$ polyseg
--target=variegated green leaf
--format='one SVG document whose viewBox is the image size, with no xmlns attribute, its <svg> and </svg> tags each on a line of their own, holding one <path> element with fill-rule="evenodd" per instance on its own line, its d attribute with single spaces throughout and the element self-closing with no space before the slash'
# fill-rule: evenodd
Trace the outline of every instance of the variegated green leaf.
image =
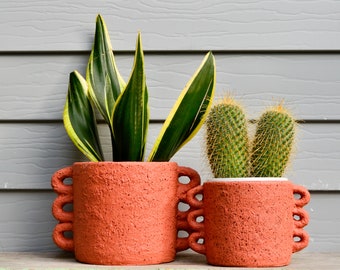
<svg viewBox="0 0 340 270">
<path fill-rule="evenodd" d="M 111 123 L 114 105 L 123 88 L 125 87 L 125 83 L 118 70 L 115 62 L 110 39 L 106 25 L 101 15 L 97 15 L 96 26 L 93 48 L 89 60 L 86 73 L 86 78 L 89 88 L 90 95 L 94 103 L 104 118 L 107 124 Z"/>
<path fill-rule="evenodd" d="M 140 32 L 138 35 L 133 69 L 129 80 L 124 90 L 117 100 L 114 110 L 113 119 L 112 123 L 114 140 L 116 144 L 113 147 L 113 159 L 116 161 L 142 161 L 144 157 L 144 153 L 149 119 L 148 102 L 148 94 L 146 85 L 146 81 L 144 69 L 144 57 L 143 53 Z"/>
<path fill-rule="evenodd" d="M 167 161 L 185 144 L 196 134 L 206 118 L 214 94 L 216 73 L 215 66 L 215 59 L 210 51 L 205 57 L 200 66 L 186 86 L 172 109 L 162 128 L 149 157 L 148 161 Z"/>
<path fill-rule="evenodd" d="M 98 134 L 96 121 L 95 117 L 88 94 L 88 88 L 85 79 L 76 71 L 70 73 L 68 93 L 64 109 L 63 118 L 65 128 L 69 136 L 77 148 L 88 158 L 92 161 L 100 161 L 104 160 L 101 148 Z"/>
</svg>

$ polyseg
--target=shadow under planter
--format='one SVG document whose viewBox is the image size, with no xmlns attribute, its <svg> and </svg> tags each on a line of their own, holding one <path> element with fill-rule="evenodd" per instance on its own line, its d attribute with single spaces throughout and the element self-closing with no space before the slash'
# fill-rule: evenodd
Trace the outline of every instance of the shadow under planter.
<svg viewBox="0 0 340 270">
<path fill-rule="evenodd" d="M 178 238 L 178 231 L 188 229 L 187 216 L 190 211 L 182 212 L 178 210 L 179 202 L 187 203 L 186 199 L 187 191 L 199 185 L 200 178 L 197 172 L 190 168 L 178 166 L 176 162 L 80 162 L 58 171 L 52 176 L 52 187 L 58 195 L 53 204 L 52 213 L 59 222 L 53 233 L 53 238 L 56 244 L 62 249 L 74 252 L 77 260 L 84 263 L 110 265 L 142 265 L 163 263 L 173 261 L 177 252 L 188 248 L 188 238 Z M 73 203 L 73 212 L 67 212 L 62 208 L 69 203 Z M 181 176 L 186 176 L 191 180 L 186 185 L 179 182 Z M 74 238 L 66 238 L 64 233 L 71 230 Z M 67 178 L 72 178 L 72 185 L 68 185 L 63 182 Z"/>
</svg>

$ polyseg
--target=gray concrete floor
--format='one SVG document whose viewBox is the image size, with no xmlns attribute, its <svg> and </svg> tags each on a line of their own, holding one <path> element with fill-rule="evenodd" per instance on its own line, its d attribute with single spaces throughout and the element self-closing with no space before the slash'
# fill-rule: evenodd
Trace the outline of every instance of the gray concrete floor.
<svg viewBox="0 0 340 270">
<path fill-rule="evenodd" d="M 50 253 L 0 253 L 0 270 L 9 269 L 62 269 L 223 269 L 241 269 L 243 268 L 223 267 L 217 267 L 206 264 L 206 261 L 204 256 L 188 251 L 178 253 L 176 260 L 173 262 L 159 265 L 137 266 L 129 266 L 125 267 L 119 266 L 100 266 L 83 264 L 75 261 L 72 254 L 60 252 Z M 266 269 L 284 269 L 288 270 L 293 269 L 295 270 L 300 269 L 307 270 L 320 269 L 325 270 L 340 269 L 340 253 L 302 253 L 293 254 L 291 264 L 285 267 L 265 268 Z M 253 268 L 244 268 L 248 270 Z"/>
</svg>

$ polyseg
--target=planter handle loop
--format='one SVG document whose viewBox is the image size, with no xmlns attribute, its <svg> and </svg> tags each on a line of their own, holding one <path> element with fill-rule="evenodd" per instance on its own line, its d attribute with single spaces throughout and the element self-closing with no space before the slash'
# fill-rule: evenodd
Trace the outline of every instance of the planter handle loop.
<svg viewBox="0 0 340 270">
<path fill-rule="evenodd" d="M 309 220 L 309 216 L 308 214 L 302 207 L 309 203 L 310 199 L 310 194 L 307 189 L 301 186 L 295 185 L 294 184 L 293 189 L 294 194 L 298 194 L 301 198 L 295 199 L 295 206 L 293 212 L 294 221 L 294 225 L 293 238 L 300 238 L 297 240 L 293 239 L 293 248 L 292 252 L 294 253 L 303 249 L 308 245 L 309 241 L 309 236 L 307 232 L 303 230 L 303 226 L 304 227 L 308 224 Z"/>
<path fill-rule="evenodd" d="M 194 232 L 189 235 L 188 243 L 189 241 L 189 247 L 195 251 L 201 254 L 206 254 L 206 249 L 204 243 L 205 232 L 204 227 L 204 222 L 199 222 L 198 223 L 197 218 L 202 217 L 204 217 L 203 200 L 199 200 L 195 197 L 200 194 L 200 195 L 203 194 L 203 186 L 197 186 L 189 191 L 187 195 L 187 198 L 189 205 L 197 209 L 189 213 L 188 216 L 187 220 L 190 227 Z M 203 243 L 201 243 L 197 242 L 201 239 L 203 239 Z"/>
<path fill-rule="evenodd" d="M 72 185 L 67 185 L 63 183 L 66 178 L 72 178 L 73 172 L 71 166 L 59 170 L 53 174 L 51 181 L 52 188 L 58 195 L 54 201 L 52 207 L 52 215 L 60 222 L 55 227 L 53 234 L 53 239 L 56 245 L 61 248 L 67 251 L 74 251 L 74 243 L 72 238 L 65 237 L 64 233 L 69 231 L 72 232 L 73 220 L 73 212 L 67 212 L 62 208 L 67 204 L 73 203 L 73 190 Z"/>
<path fill-rule="evenodd" d="M 192 232 L 187 220 L 188 214 L 191 214 L 193 206 L 189 202 L 187 198 L 187 194 L 194 188 L 200 185 L 201 180 L 199 174 L 194 170 L 188 167 L 178 166 L 178 178 L 185 176 L 189 178 L 189 183 L 185 184 L 178 182 L 177 192 L 177 196 L 179 200 L 179 203 L 189 204 L 189 209 L 186 211 L 182 211 L 178 209 L 177 214 L 177 232 L 186 231 L 190 237 L 191 232 Z M 185 250 L 189 248 L 189 243 L 188 241 L 189 237 L 181 237 L 177 236 L 177 240 L 176 249 L 177 252 Z"/>
</svg>

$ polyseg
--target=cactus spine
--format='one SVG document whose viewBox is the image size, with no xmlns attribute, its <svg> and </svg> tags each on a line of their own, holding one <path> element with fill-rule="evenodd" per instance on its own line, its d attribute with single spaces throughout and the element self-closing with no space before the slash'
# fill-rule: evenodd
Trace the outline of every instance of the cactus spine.
<svg viewBox="0 0 340 270">
<path fill-rule="evenodd" d="M 278 106 L 268 110 L 262 114 L 257 124 L 255 136 L 252 146 L 251 163 L 252 176 L 257 177 L 281 177 L 283 174 L 289 160 L 292 150 L 295 132 L 295 121 L 288 112 L 284 109 L 282 105 Z"/>
<path fill-rule="evenodd" d="M 295 122 L 291 115 L 285 110 L 281 104 L 265 111 L 257 122 L 255 136 L 251 144 L 247 130 L 247 121 L 242 107 L 230 98 L 225 98 L 211 109 L 206 121 L 206 148 L 207 156 L 210 166 L 215 178 L 248 177 L 282 177 L 290 158 L 293 146 L 295 134 Z"/>
<path fill-rule="evenodd" d="M 247 121 L 242 107 L 230 98 L 226 98 L 212 108 L 206 122 L 206 149 L 209 163 L 213 173 L 216 178 L 225 177 L 244 177 L 248 176 L 249 170 L 249 145 L 247 131 Z"/>
</svg>

